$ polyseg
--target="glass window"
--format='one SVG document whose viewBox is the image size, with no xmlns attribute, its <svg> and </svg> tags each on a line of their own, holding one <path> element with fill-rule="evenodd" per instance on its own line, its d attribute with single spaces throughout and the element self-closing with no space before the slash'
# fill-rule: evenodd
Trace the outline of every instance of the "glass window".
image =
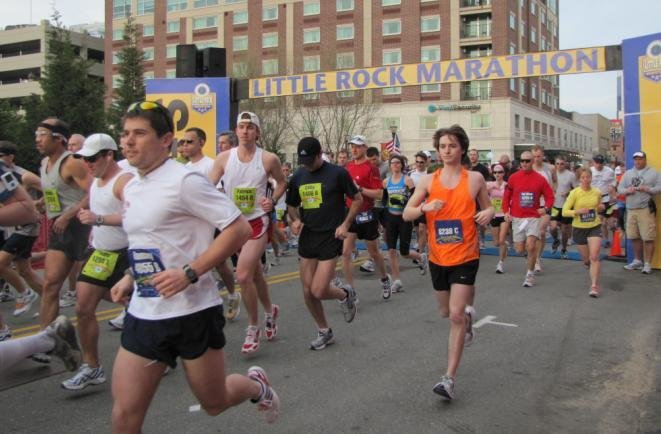
<svg viewBox="0 0 661 434">
<path fill-rule="evenodd" d="M 269 48 L 278 47 L 278 33 L 272 32 L 274 33 L 267 33 L 263 34 L 262 39 L 262 47 L 265 48 Z"/>
<path fill-rule="evenodd" d="M 509 54 L 516 54 L 516 44 L 514 43 L 510 43 Z"/>
<path fill-rule="evenodd" d="M 384 50 L 383 53 L 383 60 L 382 64 L 385 65 L 401 64 L 401 49 L 396 49 L 392 50 Z"/>
<path fill-rule="evenodd" d="M 147 61 L 153 60 L 154 58 L 154 49 L 153 47 L 143 48 L 144 58 Z"/>
<path fill-rule="evenodd" d="M 118 88 L 119 88 L 121 84 L 120 79 L 121 81 L 121 76 L 119 75 L 113 75 L 112 78 L 112 85 L 113 89 Z"/>
<path fill-rule="evenodd" d="M 514 123 L 515 123 L 515 127 L 516 129 L 520 129 L 520 116 L 519 114 L 515 114 Z"/>
<path fill-rule="evenodd" d="M 440 92 L 441 90 L 441 85 L 439 84 L 428 84 L 426 85 L 421 85 L 420 89 L 421 93 L 431 93 Z"/>
<path fill-rule="evenodd" d="M 337 12 L 353 10 L 354 8 L 354 0 L 336 0 L 336 10 Z"/>
<path fill-rule="evenodd" d="M 193 18 L 192 24 L 193 30 L 208 28 L 217 27 L 218 16 L 206 16 L 202 17 Z"/>
<path fill-rule="evenodd" d="M 194 8 L 197 8 L 206 7 L 218 5 L 218 0 L 194 0 L 193 5 Z"/>
<path fill-rule="evenodd" d="M 491 128 L 491 114 L 471 114 L 471 128 Z"/>
<path fill-rule="evenodd" d="M 353 98 L 355 95 L 355 91 L 351 90 L 349 91 L 343 91 L 338 93 L 338 97 L 341 98 Z"/>
<path fill-rule="evenodd" d="M 353 52 L 349 52 L 347 53 L 338 53 L 336 56 L 336 69 L 349 69 L 354 68 L 355 64 L 355 57 Z"/>
<path fill-rule="evenodd" d="M 399 5 L 401 4 L 401 0 L 382 0 L 382 6 L 386 6 Z"/>
<path fill-rule="evenodd" d="M 195 44 L 197 48 L 197 49 L 201 50 L 205 48 L 214 48 L 218 47 L 218 42 L 215 40 L 211 40 L 207 41 L 203 41 L 197 42 Z"/>
<path fill-rule="evenodd" d="M 224 0 L 225 4 L 245 3 L 248 0 Z"/>
<path fill-rule="evenodd" d="M 509 25 L 512 30 L 516 30 L 516 15 L 512 12 L 510 12 L 509 19 Z"/>
<path fill-rule="evenodd" d="M 530 4 L 530 11 L 532 15 L 535 15 L 536 13 L 536 3 L 533 1 L 531 1 Z"/>
<path fill-rule="evenodd" d="M 113 0 L 113 19 L 122 19 L 128 17 L 131 13 L 131 0 Z"/>
<path fill-rule="evenodd" d="M 248 13 L 245 9 L 244 11 L 237 11 L 233 12 L 233 17 L 232 15 L 233 21 L 233 25 L 247 24 L 248 22 Z"/>
<path fill-rule="evenodd" d="M 176 78 L 176 69 L 170 69 L 166 70 L 165 78 L 170 78 L 168 79 L 175 78 Z"/>
<path fill-rule="evenodd" d="M 524 79 L 520 79 L 520 91 L 519 93 L 523 96 L 527 95 L 526 94 L 526 84 Z"/>
<path fill-rule="evenodd" d="M 167 11 L 170 12 L 184 10 L 187 8 L 187 1 L 185 0 L 168 0 L 167 3 Z"/>
<path fill-rule="evenodd" d="M 263 8 L 263 10 L 262 17 L 263 21 L 277 20 L 278 18 L 278 7 L 279 6 L 276 5 L 272 6 L 268 6 Z"/>
<path fill-rule="evenodd" d="M 514 78 L 510 78 L 509 81 L 509 85 L 510 89 L 512 92 L 516 92 L 516 79 Z"/>
<path fill-rule="evenodd" d="M 386 87 L 388 88 L 383 88 L 383 95 L 397 95 L 401 94 L 401 87 Z"/>
<path fill-rule="evenodd" d="M 320 56 L 318 55 L 315 55 L 311 56 L 304 56 L 303 59 L 303 71 L 306 72 L 310 72 L 319 71 L 320 69 Z"/>
<path fill-rule="evenodd" d="M 124 35 L 124 30 L 122 29 L 113 29 L 112 35 L 112 39 L 113 41 L 122 40 Z"/>
<path fill-rule="evenodd" d="M 384 20 L 382 26 L 382 32 L 384 36 L 393 35 L 397 35 L 401 34 L 401 19 L 393 19 L 391 20 Z"/>
<path fill-rule="evenodd" d="M 143 79 L 146 85 L 147 80 L 154 79 L 154 72 L 152 71 L 148 71 L 143 74 Z"/>
<path fill-rule="evenodd" d="M 304 3 L 303 10 L 303 15 L 305 16 L 318 15 L 320 14 L 320 2 L 318 1 L 314 1 L 312 2 L 308 2 Z"/>
<path fill-rule="evenodd" d="M 113 52 L 112 57 L 112 63 L 113 65 L 121 63 L 117 52 Z"/>
<path fill-rule="evenodd" d="M 242 78 L 248 77 L 247 76 L 247 66 L 245 62 L 234 62 L 232 66 L 232 73 L 233 77 Z"/>
<path fill-rule="evenodd" d="M 532 99 L 537 99 L 537 86 L 534 84 L 532 84 L 531 87 L 531 95 Z"/>
<path fill-rule="evenodd" d="M 167 45 L 166 50 L 166 58 L 176 58 L 176 45 Z"/>
<path fill-rule="evenodd" d="M 546 13 L 544 11 L 540 11 L 540 21 L 542 25 L 546 25 Z"/>
<path fill-rule="evenodd" d="M 530 33 L 530 38 L 531 42 L 536 43 L 537 39 L 537 34 L 535 29 L 533 28 L 531 28 Z"/>
<path fill-rule="evenodd" d="M 248 48 L 248 36 L 234 36 L 232 42 L 233 51 L 240 51 L 247 50 Z"/>
<path fill-rule="evenodd" d="M 346 24 L 344 25 L 337 25 L 336 30 L 336 39 L 339 40 L 349 40 L 354 38 L 354 25 L 352 24 Z"/>
<path fill-rule="evenodd" d="M 137 3 L 137 15 L 141 15 L 152 14 L 154 11 L 154 0 L 138 0 Z"/>
<path fill-rule="evenodd" d="M 266 59 L 262 61 L 262 73 L 265 75 L 273 75 L 278 74 L 278 59 Z"/>
<path fill-rule="evenodd" d="M 436 116 L 422 116 L 419 118 L 420 122 L 420 129 L 425 130 L 436 130 L 438 125 L 438 120 Z"/>
<path fill-rule="evenodd" d="M 318 27 L 314 28 L 308 28 L 303 30 L 303 42 L 304 44 L 315 43 L 319 43 L 320 41 L 320 29 L 321 28 Z"/>
<path fill-rule="evenodd" d="M 155 36 L 154 35 L 154 26 L 152 25 L 144 25 L 143 28 L 143 37 Z"/>
<path fill-rule="evenodd" d="M 434 16 L 422 16 L 420 22 L 421 32 L 428 32 L 439 31 L 441 27 L 441 22 L 439 14 Z"/>
<path fill-rule="evenodd" d="M 421 48 L 420 61 L 424 62 L 441 61 L 441 51 L 439 46 L 427 46 Z"/>
</svg>

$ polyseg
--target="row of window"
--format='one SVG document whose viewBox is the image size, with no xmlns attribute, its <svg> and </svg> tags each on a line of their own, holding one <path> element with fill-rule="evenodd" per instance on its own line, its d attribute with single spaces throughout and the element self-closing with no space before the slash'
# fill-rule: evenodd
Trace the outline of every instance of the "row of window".
<svg viewBox="0 0 661 434">
<path fill-rule="evenodd" d="M 521 115 L 515 113 L 514 120 L 515 135 L 520 136 L 521 131 L 525 139 L 545 140 L 565 146 L 578 148 L 586 151 L 588 147 L 592 148 L 592 138 L 583 134 L 577 132 L 569 131 L 558 126 L 551 125 L 544 122 L 526 117 L 524 117 L 524 124 L 522 129 L 521 122 Z"/>
<path fill-rule="evenodd" d="M 558 101 L 558 97 L 554 96 L 546 91 L 542 89 L 541 94 L 541 102 L 544 104 L 557 110 L 559 107 Z M 521 96 L 526 96 L 527 92 L 526 91 L 527 87 L 526 84 L 525 79 L 518 79 L 519 81 L 518 91 Z M 533 83 L 530 86 L 530 93 L 531 99 L 536 100 L 538 99 L 538 94 L 537 85 Z M 509 87 L 512 92 L 517 92 L 516 78 L 509 78 Z"/>
</svg>

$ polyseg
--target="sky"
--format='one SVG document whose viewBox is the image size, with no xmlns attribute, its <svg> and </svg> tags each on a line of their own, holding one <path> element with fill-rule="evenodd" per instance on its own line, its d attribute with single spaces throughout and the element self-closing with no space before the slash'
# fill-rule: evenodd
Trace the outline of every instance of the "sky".
<svg viewBox="0 0 661 434">
<path fill-rule="evenodd" d="M 560 12 L 560 24 L 559 35 L 560 49 L 582 48 L 596 46 L 618 45 L 624 39 L 661 32 L 661 0 L 558 0 Z M 0 29 L 9 24 L 26 23 L 37 23 L 42 19 L 47 19 L 52 15 L 53 5 L 60 13 L 65 25 L 104 21 L 104 0 L 0 0 L 2 12 L 0 16 Z M 560 107 L 565 110 L 586 113 L 599 113 L 610 119 L 616 117 L 616 78 L 619 72 L 611 71 L 602 73 L 565 75 L 560 77 Z"/>
</svg>

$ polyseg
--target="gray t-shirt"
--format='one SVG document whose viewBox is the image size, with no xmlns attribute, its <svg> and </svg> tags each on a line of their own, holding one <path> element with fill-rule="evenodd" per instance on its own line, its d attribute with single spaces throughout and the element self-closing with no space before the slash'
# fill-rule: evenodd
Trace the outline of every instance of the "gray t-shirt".
<svg viewBox="0 0 661 434">
<path fill-rule="evenodd" d="M 567 197 L 569 192 L 578 185 L 576 178 L 574 173 L 569 170 L 564 170 L 563 172 L 557 171 L 556 174 L 557 180 L 555 193 L 555 197 L 553 207 L 561 209 Z"/>
<path fill-rule="evenodd" d="M 626 195 L 626 209 L 639 209 L 646 208 L 652 196 L 661 192 L 661 178 L 656 170 L 648 166 L 640 170 L 633 168 L 626 171 L 621 180 L 617 189 L 619 194 L 626 194 L 626 190 L 630 187 L 637 187 L 644 185 L 651 188 L 651 192 L 636 191 L 635 193 Z"/>
</svg>

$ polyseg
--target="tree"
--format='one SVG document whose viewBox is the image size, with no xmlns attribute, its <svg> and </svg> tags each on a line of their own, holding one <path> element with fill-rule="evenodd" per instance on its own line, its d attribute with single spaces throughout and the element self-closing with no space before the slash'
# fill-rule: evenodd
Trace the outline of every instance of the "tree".
<svg viewBox="0 0 661 434">
<path fill-rule="evenodd" d="M 69 31 L 62 26 L 59 11 L 54 11 L 52 18 L 53 22 L 47 32 L 47 46 L 46 63 L 39 82 L 44 93 L 42 97 L 43 109 L 50 116 L 58 117 L 70 125 L 71 131 L 86 135 L 105 131 L 105 115 L 103 102 L 104 92 L 104 84 L 99 78 L 91 77 L 88 72 L 93 62 L 80 57 L 72 44 Z"/>
<path fill-rule="evenodd" d="M 144 70 L 143 65 L 144 57 L 144 53 L 138 46 L 138 40 L 139 36 L 137 30 L 133 17 L 129 15 L 124 28 L 123 46 L 117 53 L 119 69 L 119 84 L 118 88 L 114 90 L 114 100 L 112 105 L 109 110 L 108 117 L 110 127 L 116 135 L 121 131 L 121 118 L 129 106 L 133 102 L 145 100 Z"/>
</svg>

